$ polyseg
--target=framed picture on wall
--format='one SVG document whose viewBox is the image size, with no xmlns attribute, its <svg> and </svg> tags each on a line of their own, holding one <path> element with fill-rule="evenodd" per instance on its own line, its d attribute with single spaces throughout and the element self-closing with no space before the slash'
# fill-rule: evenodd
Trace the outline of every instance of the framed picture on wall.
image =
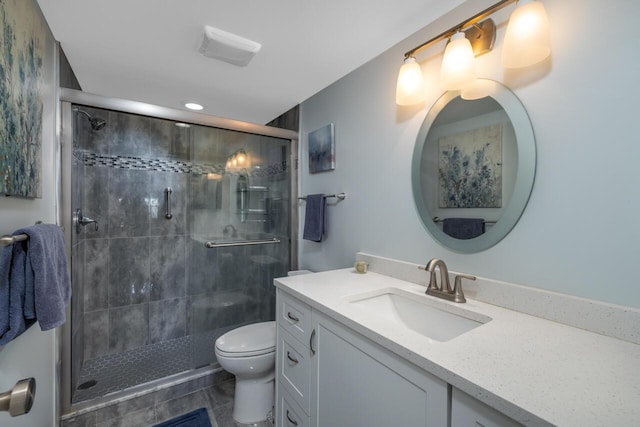
<svg viewBox="0 0 640 427">
<path fill-rule="evenodd" d="M 502 204 L 502 124 L 496 124 L 477 129 L 445 136 L 439 138 L 439 162 L 438 166 L 439 182 L 439 208 L 499 208 Z"/>
<path fill-rule="evenodd" d="M 334 129 L 334 124 L 331 123 L 308 134 L 309 169 L 309 173 L 314 173 L 333 170 L 335 169 L 335 152 Z"/>
<path fill-rule="evenodd" d="M 4 54 L 0 57 L 0 100 L 0 179 L 0 194 L 5 195 L 33 198 L 42 198 L 41 182 L 43 102 L 44 73 L 46 28 L 35 1 L 2 1 L 0 5 L 0 48 Z"/>
</svg>

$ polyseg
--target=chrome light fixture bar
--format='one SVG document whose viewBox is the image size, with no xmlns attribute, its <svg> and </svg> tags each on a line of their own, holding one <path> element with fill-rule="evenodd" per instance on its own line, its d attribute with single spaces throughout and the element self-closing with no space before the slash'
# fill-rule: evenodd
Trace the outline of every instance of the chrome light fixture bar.
<svg viewBox="0 0 640 427">
<path fill-rule="evenodd" d="M 404 63 L 400 70 L 397 83 L 396 100 L 397 105 L 413 105 L 424 101 L 425 94 L 422 88 L 422 72 L 415 58 L 416 53 L 444 39 L 450 40 L 445 51 L 441 73 L 441 85 L 443 90 L 461 90 L 475 80 L 475 73 L 473 69 L 473 58 L 492 50 L 495 42 L 496 32 L 496 25 L 489 16 L 512 3 L 519 3 L 510 18 L 506 33 L 502 56 L 503 66 L 510 68 L 525 67 L 541 61 L 550 54 L 548 30 L 549 26 L 544 7 L 541 2 L 534 0 L 501 0 L 466 20 L 408 51 L 404 55 Z"/>
</svg>

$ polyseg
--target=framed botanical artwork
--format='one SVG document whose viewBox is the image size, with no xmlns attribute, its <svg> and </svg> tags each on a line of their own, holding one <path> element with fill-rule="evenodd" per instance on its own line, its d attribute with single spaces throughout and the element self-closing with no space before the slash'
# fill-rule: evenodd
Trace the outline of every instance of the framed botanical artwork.
<svg viewBox="0 0 640 427">
<path fill-rule="evenodd" d="M 45 75 L 44 67 L 45 59 L 45 42 L 48 36 L 48 30 L 35 1 L 17 0 L 0 1 L 0 48 L 3 52 L 0 61 L 0 194 L 31 198 L 41 198 L 41 179 L 43 112 L 43 90 Z"/>
<path fill-rule="evenodd" d="M 309 168 L 309 172 L 312 173 L 327 171 L 335 169 L 335 152 L 334 129 L 334 124 L 331 123 L 308 134 Z"/>
<path fill-rule="evenodd" d="M 439 160 L 438 164 L 439 184 L 439 207 L 444 208 L 498 208 L 502 206 L 502 124 L 495 124 L 476 129 L 442 137 L 438 140 L 439 148 Z"/>
</svg>

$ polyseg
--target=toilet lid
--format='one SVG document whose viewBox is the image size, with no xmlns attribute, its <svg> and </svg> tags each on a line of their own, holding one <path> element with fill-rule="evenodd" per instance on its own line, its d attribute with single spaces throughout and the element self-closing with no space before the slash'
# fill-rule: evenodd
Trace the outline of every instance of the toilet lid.
<svg viewBox="0 0 640 427">
<path fill-rule="evenodd" d="M 276 330 L 275 321 L 256 323 L 240 327 L 225 333 L 216 340 L 216 349 L 221 355 L 241 357 L 255 356 L 275 351 L 276 337 Z"/>
</svg>

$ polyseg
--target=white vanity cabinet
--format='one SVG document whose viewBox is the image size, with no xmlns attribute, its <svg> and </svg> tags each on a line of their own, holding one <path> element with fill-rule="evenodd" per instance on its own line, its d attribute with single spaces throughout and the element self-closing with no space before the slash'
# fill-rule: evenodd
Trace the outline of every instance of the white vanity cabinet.
<svg viewBox="0 0 640 427">
<path fill-rule="evenodd" d="M 285 427 L 306 426 L 322 427 L 331 426 L 375 427 L 404 426 L 446 426 L 448 419 L 448 387 L 445 382 L 405 361 L 343 325 L 314 310 L 309 306 L 278 289 L 277 302 L 278 343 L 276 368 L 277 426 Z"/>
<path fill-rule="evenodd" d="M 464 426 L 503 427 L 511 427 L 522 426 L 519 423 L 452 386 L 451 427 Z"/>
</svg>

